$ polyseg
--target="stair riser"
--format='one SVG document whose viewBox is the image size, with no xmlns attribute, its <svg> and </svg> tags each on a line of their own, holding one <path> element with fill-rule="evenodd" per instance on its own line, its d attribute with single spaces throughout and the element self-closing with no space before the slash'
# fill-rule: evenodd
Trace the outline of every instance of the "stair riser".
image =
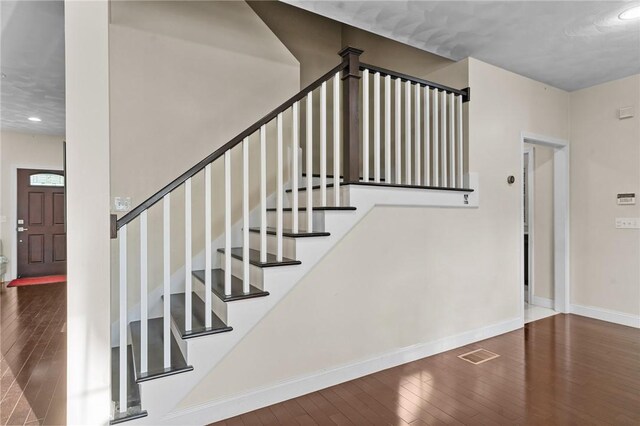
<svg viewBox="0 0 640 426">
<path fill-rule="evenodd" d="M 332 187 L 326 189 L 326 202 L 323 206 L 336 206 L 335 201 L 335 189 Z M 322 196 L 320 188 L 312 190 L 313 202 L 313 206 L 322 206 Z M 298 203 L 299 207 L 305 207 L 308 205 L 307 200 L 307 191 L 298 191 Z M 341 186 L 340 190 L 341 194 L 340 199 L 340 206 L 349 206 L 347 194 Z M 287 192 L 287 196 L 288 206 L 291 206 L 293 202 L 293 193 Z"/>
<path fill-rule="evenodd" d="M 260 267 L 250 264 L 249 266 L 250 280 L 250 284 L 260 289 L 263 289 L 263 271 Z M 239 278 L 243 279 L 243 261 L 235 258 L 231 255 L 231 274 Z M 223 269 L 225 269 L 225 253 L 218 253 L 221 267 Z"/>
<path fill-rule="evenodd" d="M 228 325 L 228 305 L 223 301 L 219 298 L 212 292 L 211 295 L 212 307 L 212 311 L 223 321 Z M 194 278 L 193 281 L 193 290 L 204 303 L 205 300 L 205 284 L 199 280 Z"/>
<path fill-rule="evenodd" d="M 313 211 L 313 230 L 318 231 L 324 231 L 324 211 Z M 289 211 L 283 211 L 283 228 L 292 229 L 293 227 L 293 212 Z M 299 230 L 306 231 L 307 229 L 307 211 L 298 211 L 298 220 Z M 267 211 L 267 223 L 269 227 L 277 227 L 277 212 L 273 211 Z"/>
<path fill-rule="evenodd" d="M 172 317 L 171 322 L 171 331 L 174 337 L 178 344 L 178 346 L 184 358 L 184 359 L 188 361 L 188 350 L 186 342 L 182 337 L 181 333 L 178 328 L 178 327 Z"/>
<path fill-rule="evenodd" d="M 307 179 L 304 175 L 298 179 L 298 186 L 299 188 L 306 187 L 307 183 Z M 321 182 L 320 177 L 315 177 L 311 178 L 312 186 L 320 185 Z M 328 185 L 329 184 L 333 184 L 334 180 L 335 179 L 327 177 L 326 181 Z"/>
<path fill-rule="evenodd" d="M 291 237 L 283 237 L 283 256 L 292 259 L 296 259 L 296 239 Z M 274 254 L 277 254 L 277 235 L 266 234 L 267 252 Z M 250 232 L 250 247 L 256 250 L 260 250 L 261 244 L 261 237 L 259 233 L 254 232 Z"/>
</svg>

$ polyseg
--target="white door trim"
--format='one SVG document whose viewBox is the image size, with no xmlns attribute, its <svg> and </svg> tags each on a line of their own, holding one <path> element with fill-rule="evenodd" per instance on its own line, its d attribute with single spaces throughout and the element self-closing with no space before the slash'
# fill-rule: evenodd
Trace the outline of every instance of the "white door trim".
<svg viewBox="0 0 640 426">
<path fill-rule="evenodd" d="M 524 143 L 550 147 L 554 149 L 553 163 L 554 167 L 554 177 L 553 181 L 554 193 L 554 308 L 557 312 L 566 313 L 570 311 L 569 305 L 570 299 L 570 261 L 569 248 L 570 222 L 569 201 L 570 197 L 569 172 L 569 146 L 568 141 L 561 139 L 525 132 L 521 132 L 520 145 L 524 150 Z M 524 242 L 524 227 L 523 220 L 521 220 L 521 242 L 520 246 L 521 254 L 521 279 L 520 283 L 521 293 L 521 312 L 524 320 L 524 264 L 523 260 Z M 524 200 L 523 188 L 521 184 L 521 219 L 524 212 Z M 521 171 L 523 168 L 523 156 L 521 156 Z"/>
<path fill-rule="evenodd" d="M 527 299 L 529 304 L 534 304 L 534 295 L 535 277 L 533 265 L 534 265 L 534 246 L 535 202 L 535 182 L 534 175 L 535 151 L 533 147 L 523 147 L 523 155 L 528 155 L 527 178 L 527 182 L 526 182 L 528 190 L 527 199 L 527 210 L 528 224 L 527 228 L 528 238 L 528 290 Z"/>
</svg>

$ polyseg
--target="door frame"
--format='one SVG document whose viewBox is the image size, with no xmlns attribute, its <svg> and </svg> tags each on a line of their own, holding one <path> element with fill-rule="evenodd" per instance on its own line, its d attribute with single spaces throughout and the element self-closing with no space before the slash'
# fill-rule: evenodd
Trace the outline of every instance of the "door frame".
<svg viewBox="0 0 640 426">
<path fill-rule="evenodd" d="M 535 283 L 534 280 L 535 276 L 533 267 L 535 258 L 533 248 L 534 250 L 535 200 L 535 181 L 534 177 L 535 169 L 535 151 L 534 147 L 523 147 L 523 156 L 528 154 L 527 177 L 526 185 L 528 189 L 527 204 L 527 212 L 528 222 L 527 226 L 528 240 L 527 248 L 528 275 L 527 299 L 529 304 L 533 304 L 534 290 Z M 524 187 L 523 189 L 523 196 L 524 194 Z"/>
<path fill-rule="evenodd" d="M 41 164 L 35 165 L 31 164 L 20 163 L 11 165 L 10 199 L 13 207 L 9 210 L 10 217 L 8 219 L 12 225 L 13 239 L 11 249 L 11 256 L 10 260 L 11 266 L 10 271 L 10 275 L 7 281 L 17 278 L 18 260 L 18 237 L 17 232 L 18 206 L 18 188 L 17 173 L 18 169 L 51 170 L 62 171 L 65 176 L 65 205 L 66 203 L 66 176 L 64 168 L 60 170 L 60 164 Z"/>
<path fill-rule="evenodd" d="M 567 140 L 526 132 L 522 132 L 520 137 L 521 163 L 520 169 L 524 170 L 524 143 L 554 148 L 553 163 L 554 173 L 553 184 L 554 192 L 553 196 L 554 204 L 553 210 L 554 224 L 554 310 L 561 313 L 568 313 L 570 309 L 570 192 L 570 157 L 569 144 Z M 520 185 L 521 214 L 520 251 L 521 274 L 520 285 L 520 310 L 524 323 L 524 203 L 524 187 Z"/>
</svg>

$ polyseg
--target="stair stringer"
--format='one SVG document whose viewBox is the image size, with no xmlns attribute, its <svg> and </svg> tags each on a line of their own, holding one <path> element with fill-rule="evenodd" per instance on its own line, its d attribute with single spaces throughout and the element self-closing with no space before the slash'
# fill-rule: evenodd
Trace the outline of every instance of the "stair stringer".
<svg viewBox="0 0 640 426">
<path fill-rule="evenodd" d="M 188 351 L 188 363 L 194 367 L 193 371 L 146 382 L 140 384 L 142 406 L 148 413 L 148 417 L 132 420 L 132 423 L 162 425 L 185 424 L 200 424 L 224 419 L 263 406 L 263 402 L 255 406 L 237 405 L 238 396 L 212 402 L 205 406 L 187 409 L 179 408 L 179 404 L 188 394 L 255 326 L 275 306 L 363 219 L 377 206 L 445 207 L 450 208 L 475 208 L 479 206 L 479 192 L 477 175 L 469 175 L 469 186 L 474 192 L 465 192 L 433 189 L 395 188 L 376 186 L 353 185 L 345 186 L 351 206 L 357 207 L 355 211 L 335 211 L 325 212 L 325 229 L 332 234 L 326 237 L 297 239 L 296 244 L 297 258 L 303 263 L 299 265 L 264 269 L 264 289 L 271 294 L 267 297 L 243 300 L 227 303 L 228 323 L 234 328 L 231 332 L 186 340 Z M 276 396 L 272 403 L 282 401 Z M 315 390 L 305 389 L 304 394 Z"/>
</svg>

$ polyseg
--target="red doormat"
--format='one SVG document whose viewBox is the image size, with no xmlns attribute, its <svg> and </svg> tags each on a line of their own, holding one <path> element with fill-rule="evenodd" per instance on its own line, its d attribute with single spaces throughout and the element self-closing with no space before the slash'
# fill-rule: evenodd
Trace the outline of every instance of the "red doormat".
<svg viewBox="0 0 640 426">
<path fill-rule="evenodd" d="M 50 284 L 66 282 L 68 276 L 64 275 L 48 275 L 50 276 L 32 277 L 15 279 L 10 282 L 6 287 L 11 287 L 28 286 L 35 285 Z"/>
</svg>

